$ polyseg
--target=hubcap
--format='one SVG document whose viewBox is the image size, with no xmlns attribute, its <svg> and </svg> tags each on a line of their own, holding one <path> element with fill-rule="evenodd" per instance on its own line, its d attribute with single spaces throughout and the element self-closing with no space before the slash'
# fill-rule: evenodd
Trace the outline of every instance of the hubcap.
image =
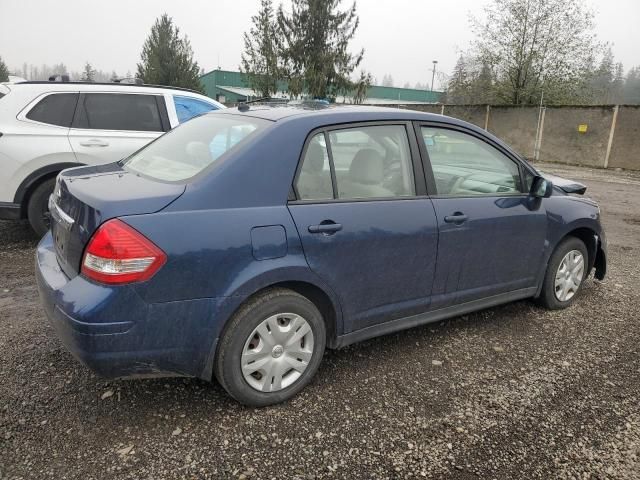
<svg viewBox="0 0 640 480">
<path fill-rule="evenodd" d="M 308 366 L 313 353 L 314 343 L 313 333 L 309 324 L 302 316 L 291 313 L 281 313 L 269 317 L 261 322 L 254 330 L 245 343 L 241 358 L 241 367 L 244 378 L 251 387 L 262 392 L 276 392 L 289 386 L 299 379 Z"/>
<path fill-rule="evenodd" d="M 565 255 L 558 268 L 555 279 L 555 294 L 557 299 L 562 302 L 570 300 L 577 292 L 583 279 L 585 263 L 584 258 L 581 252 L 576 250 L 572 250 Z"/>
</svg>

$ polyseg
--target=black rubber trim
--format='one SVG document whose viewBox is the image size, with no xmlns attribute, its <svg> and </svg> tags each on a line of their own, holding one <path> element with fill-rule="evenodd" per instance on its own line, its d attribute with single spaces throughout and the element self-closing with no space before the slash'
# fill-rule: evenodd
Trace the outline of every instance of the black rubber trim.
<svg viewBox="0 0 640 480">
<path fill-rule="evenodd" d="M 11 203 L 7 202 L 0 202 L 0 219 L 9 220 L 17 220 L 21 218 L 21 208 L 20 204 Z"/>
<path fill-rule="evenodd" d="M 444 308 L 419 314 L 383 323 L 358 330 L 354 332 L 339 336 L 333 341 L 328 342 L 331 348 L 341 348 L 357 342 L 426 324 L 488 308 L 502 304 L 535 296 L 537 290 L 537 286 L 505 293 Z"/>
</svg>

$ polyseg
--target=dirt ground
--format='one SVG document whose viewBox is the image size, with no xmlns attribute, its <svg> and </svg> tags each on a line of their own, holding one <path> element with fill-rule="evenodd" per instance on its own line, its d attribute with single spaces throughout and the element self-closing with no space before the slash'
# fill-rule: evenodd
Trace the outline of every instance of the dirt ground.
<svg viewBox="0 0 640 480">
<path fill-rule="evenodd" d="M 192 379 L 106 381 L 95 376 L 67 353 L 46 321 L 38 301 L 33 272 L 34 237 L 25 223 L 0 222 L 0 478 L 72 479 L 337 478 L 454 478 L 458 479 L 569 478 L 640 478 L 640 175 L 543 164 L 542 169 L 587 183 L 589 195 L 601 202 L 609 243 L 609 273 L 605 282 L 588 281 L 575 306 L 565 311 L 549 312 L 523 301 L 361 343 L 342 350 L 328 352 L 314 382 L 290 403 L 263 409 L 247 409 L 232 401 L 218 385 Z"/>
</svg>

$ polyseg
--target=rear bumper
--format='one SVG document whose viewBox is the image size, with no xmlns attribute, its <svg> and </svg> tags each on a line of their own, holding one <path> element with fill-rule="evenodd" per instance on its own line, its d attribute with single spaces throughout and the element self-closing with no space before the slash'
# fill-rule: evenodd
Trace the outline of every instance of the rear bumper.
<svg viewBox="0 0 640 480">
<path fill-rule="evenodd" d="M 21 218 L 21 208 L 20 204 L 3 202 L 0 202 L 0 219 L 13 220 L 17 220 Z"/>
<path fill-rule="evenodd" d="M 36 277 L 40 298 L 47 317 L 65 346 L 80 361 L 99 374 L 109 378 L 159 376 L 194 376 L 209 379 L 211 353 L 215 345 L 217 330 L 215 324 L 215 299 L 206 299 L 150 304 L 146 303 L 130 286 L 106 286 L 93 283 L 80 276 L 69 279 L 60 269 L 55 255 L 51 234 L 47 233 L 36 250 Z"/>
</svg>

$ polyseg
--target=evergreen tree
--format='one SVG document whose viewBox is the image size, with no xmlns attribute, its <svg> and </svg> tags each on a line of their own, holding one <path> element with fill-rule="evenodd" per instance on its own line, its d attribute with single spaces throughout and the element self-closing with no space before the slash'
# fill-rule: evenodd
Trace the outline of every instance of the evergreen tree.
<svg viewBox="0 0 640 480">
<path fill-rule="evenodd" d="M 96 71 L 89 62 L 86 62 L 83 72 L 81 77 L 82 81 L 92 82 L 95 81 Z"/>
<path fill-rule="evenodd" d="M 262 0 L 258 14 L 252 17 L 253 25 L 248 33 L 244 33 L 244 49 L 241 60 L 241 71 L 246 74 L 250 86 L 262 96 L 268 98 L 277 92 L 277 83 L 280 77 L 280 65 L 281 59 L 277 37 L 278 31 L 272 0 Z"/>
<path fill-rule="evenodd" d="M 199 67 L 193 58 L 193 52 L 186 36 L 181 38 L 179 28 L 173 25 L 173 19 L 164 13 L 155 23 L 150 34 L 145 41 L 141 55 L 141 63 L 138 63 L 136 76 L 146 83 L 187 88 L 202 92 L 203 88 L 199 78 Z"/>
<path fill-rule="evenodd" d="M 394 81 L 393 78 L 391 74 L 385 74 L 382 81 L 382 86 L 391 87 L 395 86 L 394 85 Z"/>
<path fill-rule="evenodd" d="M 447 95 L 446 99 L 447 103 L 460 104 L 465 104 L 470 103 L 470 82 L 467 61 L 464 56 L 461 55 L 457 61 L 451 76 L 447 88 Z"/>
<path fill-rule="evenodd" d="M 367 97 L 368 89 L 371 87 L 373 78 L 371 74 L 363 71 L 360 76 L 359 80 L 355 82 L 354 86 L 353 95 L 353 104 L 361 104 L 365 101 Z"/>
<path fill-rule="evenodd" d="M 289 83 L 289 90 L 293 96 L 298 96 L 305 91 L 313 98 L 334 98 L 340 93 L 345 93 L 355 88 L 350 76 L 362 61 L 364 49 L 355 54 L 349 53 L 349 44 L 354 36 L 359 24 L 359 18 L 356 12 L 356 3 L 343 12 L 338 9 L 342 0 L 292 0 L 291 13 L 286 13 L 281 4 L 277 13 L 278 24 L 281 36 L 284 64 L 284 74 Z"/>
<path fill-rule="evenodd" d="M 4 82 L 8 81 L 8 78 L 9 72 L 8 68 L 0 56 L 0 82 Z"/>
</svg>

